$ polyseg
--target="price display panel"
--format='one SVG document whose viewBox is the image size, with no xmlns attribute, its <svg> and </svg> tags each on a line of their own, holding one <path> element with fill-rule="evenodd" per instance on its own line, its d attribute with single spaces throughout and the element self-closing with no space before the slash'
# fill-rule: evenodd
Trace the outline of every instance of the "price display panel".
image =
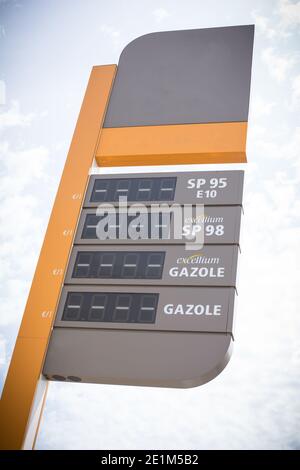
<svg viewBox="0 0 300 470">
<path fill-rule="evenodd" d="M 125 284 L 158 285 L 199 286 L 235 286 L 238 254 L 238 245 L 204 245 L 201 250 L 187 250 L 184 245 L 174 246 L 158 246 L 154 249 L 150 246 L 139 246 L 129 247 L 117 245 L 112 248 L 95 246 L 78 246 L 73 249 L 65 281 L 66 284 Z"/>
<path fill-rule="evenodd" d="M 106 212 L 97 216 L 96 209 L 84 209 L 81 214 L 75 240 L 75 244 L 137 244 L 159 244 L 163 243 L 170 244 L 175 244 L 188 243 L 194 240 L 201 230 L 204 231 L 204 244 L 239 244 L 241 214 L 242 206 L 205 206 L 203 215 L 197 217 L 196 213 L 188 214 L 183 214 L 182 218 L 178 218 L 179 229 L 175 231 L 176 216 L 173 212 L 156 211 L 152 214 L 133 215 L 121 214 L 117 210 L 115 214 Z M 138 223 L 139 225 L 140 234 L 138 239 L 132 238 L 130 230 L 131 225 L 135 228 Z"/>
<path fill-rule="evenodd" d="M 64 288 L 62 294 L 54 327 L 91 328 L 144 329 L 168 331 L 178 330 L 176 331 L 220 332 L 227 333 L 231 332 L 235 292 L 234 288 L 221 287 L 217 288 L 199 288 L 191 287 L 180 290 L 174 287 L 126 286 L 69 286 Z"/>
<path fill-rule="evenodd" d="M 90 177 L 89 185 L 84 203 L 85 207 L 95 207 L 102 203 L 117 204 L 121 197 L 126 197 L 129 203 L 139 203 L 148 204 L 160 202 L 187 204 L 228 205 L 242 204 L 242 199 L 244 172 L 235 170 L 236 171 L 210 171 L 206 172 L 153 174 L 117 175 L 94 175 Z"/>
</svg>

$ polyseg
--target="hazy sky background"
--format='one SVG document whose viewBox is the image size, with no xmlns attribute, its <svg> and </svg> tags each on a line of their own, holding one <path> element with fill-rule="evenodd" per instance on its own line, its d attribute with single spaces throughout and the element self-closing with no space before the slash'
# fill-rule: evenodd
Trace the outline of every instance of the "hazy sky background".
<svg viewBox="0 0 300 470">
<path fill-rule="evenodd" d="M 92 65 L 117 63 L 121 51 L 129 41 L 147 32 L 256 23 L 248 145 L 248 161 L 244 203 L 243 231 L 235 346 L 231 361 L 222 374 L 205 386 L 188 390 L 159 389 L 60 383 L 51 383 L 37 445 L 37 449 L 82 448 L 290 449 L 300 448 L 300 272 L 299 267 L 300 241 L 300 125 L 299 121 L 300 101 L 300 2 L 289 0 L 168 0 L 99 1 L 95 0 L 0 0 L 0 201 L 0 264 L 1 268 L 0 367 L 2 384 L 24 308 L 54 198 Z"/>
</svg>

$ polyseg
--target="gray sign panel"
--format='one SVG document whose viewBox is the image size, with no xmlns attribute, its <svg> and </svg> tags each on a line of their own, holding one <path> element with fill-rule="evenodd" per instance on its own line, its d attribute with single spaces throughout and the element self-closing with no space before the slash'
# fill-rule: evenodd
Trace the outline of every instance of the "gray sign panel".
<svg viewBox="0 0 300 470">
<path fill-rule="evenodd" d="M 110 244 L 108 245 L 117 244 L 184 244 L 190 241 L 190 237 L 200 229 L 204 229 L 204 244 L 239 244 L 241 212 L 241 206 L 204 206 L 204 219 L 189 216 L 184 218 L 182 227 L 179 232 L 182 235 L 180 239 L 174 238 L 174 219 L 172 216 L 168 219 L 170 224 L 170 230 L 163 230 L 159 233 L 160 237 L 155 239 L 151 237 L 151 218 L 148 225 L 150 234 L 148 238 L 144 236 L 137 240 L 129 238 L 119 238 L 119 232 L 117 228 L 116 232 L 116 238 L 112 239 L 108 238 L 100 240 L 97 236 L 96 229 L 97 225 L 102 217 L 96 215 L 96 209 L 84 209 L 81 214 L 77 230 L 75 241 L 76 244 Z M 119 213 L 117 211 L 115 220 L 113 215 L 110 225 L 119 223 Z M 127 223 L 128 225 L 135 217 L 128 217 Z"/>
<path fill-rule="evenodd" d="M 253 25 L 150 33 L 136 39 L 127 45 L 121 55 L 103 127 L 116 127 L 195 123 L 247 121 L 248 113 L 252 56 L 254 29 Z"/>
<path fill-rule="evenodd" d="M 128 202 L 137 204 L 150 205 L 154 203 L 182 204 L 227 205 L 242 205 L 242 200 L 244 172 L 239 170 L 232 171 L 209 171 L 205 172 L 140 174 L 106 175 L 94 175 L 90 177 L 88 188 L 84 203 L 84 207 L 97 207 L 101 204 L 118 205 L 120 197 L 126 197 Z"/>
<path fill-rule="evenodd" d="M 135 246 L 130 247 L 126 246 L 102 247 L 96 246 L 84 247 L 75 247 L 72 252 L 65 281 L 66 284 L 98 284 L 149 285 L 176 285 L 184 287 L 191 286 L 235 286 L 238 252 L 238 245 L 204 245 L 202 249 L 194 251 L 186 250 L 183 245 L 175 246 L 166 246 L 160 245 L 155 247 L 151 246 Z"/>
<path fill-rule="evenodd" d="M 203 384 L 214 378 L 224 369 L 230 358 L 232 346 L 232 334 L 220 333 L 194 333 L 182 331 L 178 332 L 122 330 L 106 329 L 54 328 L 51 338 L 43 370 L 43 374 L 50 380 L 65 380 L 75 382 L 82 382 L 131 385 L 186 388 L 193 387 Z"/>
<path fill-rule="evenodd" d="M 231 333 L 234 307 L 235 289 L 230 287 L 220 287 L 216 288 L 204 287 L 189 287 L 182 289 L 173 287 L 141 286 L 84 286 L 70 286 L 63 289 L 55 322 L 55 327 L 74 328 L 123 329 L 172 331 L 215 332 Z"/>
</svg>

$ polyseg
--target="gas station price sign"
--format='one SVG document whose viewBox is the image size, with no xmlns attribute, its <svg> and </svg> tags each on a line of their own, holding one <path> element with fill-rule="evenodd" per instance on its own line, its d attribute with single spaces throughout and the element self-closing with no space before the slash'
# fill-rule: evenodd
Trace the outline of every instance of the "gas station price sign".
<svg viewBox="0 0 300 470">
<path fill-rule="evenodd" d="M 130 43 L 121 54 L 119 64 L 93 67 L 53 208 L 0 402 L 2 429 L 1 448 L 27 448 L 34 444 L 45 397 L 45 382 L 39 379 L 41 372 L 49 380 L 95 383 L 187 388 L 204 384 L 218 375 L 229 361 L 234 337 L 233 321 L 236 302 L 237 264 L 240 247 L 240 229 L 244 172 L 239 170 L 221 170 L 218 164 L 246 163 L 246 144 L 254 25 L 160 32 L 143 35 Z M 209 164 L 208 170 L 148 173 L 149 166 L 176 165 Z M 145 172 L 133 173 L 128 167 L 144 166 Z M 105 167 L 118 167 L 117 173 L 105 172 Z M 167 213 L 173 205 L 186 210 Z M 141 213 L 129 212 L 135 205 Z M 129 209 L 125 220 L 123 208 Z M 156 213 L 150 213 L 156 205 Z"/>
<path fill-rule="evenodd" d="M 179 173 L 94 175 L 90 177 L 66 273 L 43 371 L 48 380 L 59 380 L 178 387 L 189 387 L 204 383 L 217 375 L 228 362 L 232 345 L 240 227 L 242 208 L 243 171 L 200 171 L 202 172 Z M 133 204 L 141 210 L 143 206 L 148 210 L 137 214 L 143 230 L 143 237 L 131 238 L 130 224 L 137 224 L 134 214 L 122 211 Z M 165 208 L 177 204 L 180 208 L 190 204 L 192 211 L 183 215 L 179 229 L 180 238 L 175 236 L 176 215 Z M 189 244 L 191 234 L 203 229 L 204 243 L 199 249 L 192 249 Z M 99 237 L 99 225 L 114 229 L 114 238 Z M 153 237 L 154 223 L 157 237 Z M 203 211 L 197 215 L 199 205 Z"/>
</svg>

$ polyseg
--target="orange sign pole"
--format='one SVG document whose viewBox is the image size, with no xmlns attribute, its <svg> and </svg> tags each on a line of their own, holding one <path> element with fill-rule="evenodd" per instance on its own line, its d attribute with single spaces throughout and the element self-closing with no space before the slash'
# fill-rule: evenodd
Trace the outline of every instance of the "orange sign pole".
<svg viewBox="0 0 300 470">
<path fill-rule="evenodd" d="M 67 264 L 88 179 L 89 169 L 92 164 L 101 132 L 104 117 L 116 71 L 115 65 L 93 67 L 78 120 L 47 229 L 16 343 L 0 402 L 0 449 L 10 449 L 33 448 L 45 398 L 47 381 L 41 377 L 41 372 Z"/>
</svg>

